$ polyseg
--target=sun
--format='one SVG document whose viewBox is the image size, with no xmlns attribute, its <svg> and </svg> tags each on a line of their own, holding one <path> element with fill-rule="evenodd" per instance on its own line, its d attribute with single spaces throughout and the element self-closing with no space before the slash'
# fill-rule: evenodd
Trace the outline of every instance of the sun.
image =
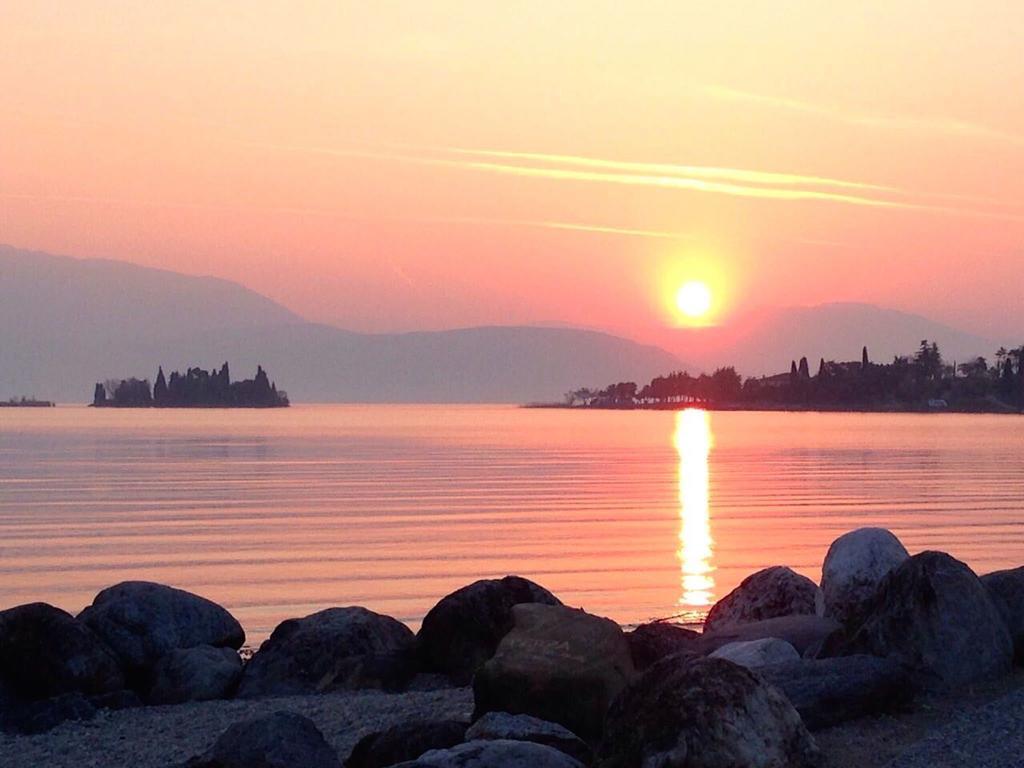
<svg viewBox="0 0 1024 768">
<path fill-rule="evenodd" d="M 682 284 L 676 293 L 675 300 L 677 309 L 687 318 L 696 319 L 705 317 L 712 308 L 713 300 L 712 292 L 706 283 L 701 281 L 689 281 Z"/>
</svg>

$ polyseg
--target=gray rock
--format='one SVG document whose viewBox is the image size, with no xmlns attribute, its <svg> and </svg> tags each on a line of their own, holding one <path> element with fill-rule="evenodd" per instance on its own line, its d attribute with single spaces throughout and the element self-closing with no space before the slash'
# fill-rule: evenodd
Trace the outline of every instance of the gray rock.
<svg viewBox="0 0 1024 768">
<path fill-rule="evenodd" d="M 662 658 L 684 652 L 696 652 L 701 637 L 700 633 L 668 622 L 658 621 L 641 625 L 626 634 L 635 668 L 639 671 L 644 670 Z"/>
<path fill-rule="evenodd" d="M 783 694 L 750 671 L 723 659 L 669 657 L 655 664 L 627 688 L 610 708 L 596 766 L 603 768 L 725 768 L 809 768 L 819 760 L 819 751 L 796 711 Z"/>
<path fill-rule="evenodd" d="M 456 683 L 462 685 L 468 684 L 479 667 L 493 656 L 499 643 L 512 627 L 512 606 L 522 603 L 540 603 L 550 605 L 561 605 L 560 601 L 547 590 L 533 582 L 517 576 L 507 576 L 500 579 L 480 580 L 458 590 L 441 599 L 425 616 L 417 636 L 418 651 L 421 664 L 425 670 L 444 673 Z"/>
<path fill-rule="evenodd" d="M 753 640 L 730 643 L 720 647 L 709 655 L 714 658 L 721 658 L 751 669 L 798 660 L 802 657 L 791 644 L 778 638 L 764 638 Z"/>
<path fill-rule="evenodd" d="M 223 733 L 205 754 L 188 760 L 187 768 L 341 768 L 336 754 L 312 721 L 293 712 L 278 712 L 273 714 L 234 724 Z"/>
<path fill-rule="evenodd" d="M 101 591 L 78 618 L 86 624 L 111 647 L 129 673 L 133 684 L 142 687 L 148 686 L 152 668 L 159 658 L 176 649 L 204 645 L 238 649 L 243 644 L 245 636 L 241 625 L 227 610 L 209 600 L 182 590 L 150 582 L 124 582 Z"/>
<path fill-rule="evenodd" d="M 230 648 L 220 648 L 205 645 L 182 649 L 176 649 L 163 656 L 156 664 L 153 671 L 154 681 L 147 700 L 152 704 L 170 704 L 226 698 L 232 695 L 242 675 L 242 661 L 237 652 Z"/>
<path fill-rule="evenodd" d="M 945 553 L 925 552 L 910 558 L 887 575 L 863 613 L 860 623 L 829 639 L 821 656 L 867 654 L 891 658 L 917 673 L 922 684 L 930 688 L 946 688 L 993 678 L 1010 672 L 1013 656 L 1013 642 L 1001 615 L 982 583 L 966 565 Z"/>
<path fill-rule="evenodd" d="M 463 742 L 469 723 L 455 720 L 443 720 L 402 723 L 386 730 L 367 735 L 356 744 L 345 764 L 345 768 L 383 768 L 407 761 L 414 760 L 430 750 L 447 749 Z"/>
<path fill-rule="evenodd" d="M 897 711 L 909 704 L 913 697 L 914 688 L 905 671 L 893 660 L 861 655 L 826 659 L 805 659 L 764 667 L 757 671 L 760 676 L 783 692 L 799 713 L 809 729 L 815 730 L 829 727 L 864 716 Z"/>
<path fill-rule="evenodd" d="M 840 536 L 831 545 L 823 563 L 821 586 L 824 604 L 824 615 L 845 623 L 854 620 L 874 595 L 882 579 L 893 569 L 909 558 L 909 554 L 897 537 L 888 530 L 880 528 L 861 528 Z"/>
<path fill-rule="evenodd" d="M 540 744 L 557 749 L 588 766 L 593 761 L 593 754 L 589 746 L 573 733 L 561 725 L 523 714 L 515 715 L 503 712 L 489 712 L 483 716 L 467 730 L 465 737 L 466 741 L 495 740 L 526 741 Z"/>
<path fill-rule="evenodd" d="M 67 693 L 44 700 L 27 703 L 16 711 L 11 721 L 16 732 L 27 734 L 37 734 L 47 732 L 67 721 L 91 720 L 95 715 L 97 710 L 80 692 Z"/>
<path fill-rule="evenodd" d="M 739 586 L 715 604 L 705 620 L 704 631 L 709 632 L 730 625 L 754 622 L 789 615 L 816 614 L 820 596 L 818 587 L 813 581 L 784 566 L 775 566 L 759 571 L 744 579 Z"/>
<path fill-rule="evenodd" d="M 428 752 L 415 761 L 401 764 L 394 768 L 582 768 L 582 764 L 560 751 L 538 744 L 520 741 L 494 740 L 496 741 L 473 741 L 445 750 L 437 750 Z"/>
<path fill-rule="evenodd" d="M 398 689 L 408 682 L 415 671 L 415 636 L 405 625 L 390 617 L 381 615 L 360 607 L 329 608 L 300 619 L 291 619 L 281 623 L 246 665 L 238 691 L 238 697 L 310 694 L 367 688 Z"/>
<path fill-rule="evenodd" d="M 702 655 L 706 655 L 727 644 L 767 638 L 776 638 L 784 640 L 793 646 L 801 656 L 814 655 L 827 639 L 841 629 L 841 625 L 835 620 L 811 615 L 796 615 L 775 618 L 747 624 L 731 624 L 703 634 L 696 646 L 696 651 Z"/>
<path fill-rule="evenodd" d="M 90 703 L 98 709 L 119 710 L 142 707 L 143 703 L 140 697 L 133 691 L 126 689 L 89 697 Z"/>
<path fill-rule="evenodd" d="M 110 650 L 91 629 L 64 611 L 44 603 L 32 603 L 0 612 L 0 677 L 15 695 L 31 700 L 39 700 L 74 692 L 90 695 L 108 693 L 124 688 L 125 683 L 118 660 Z"/>
<path fill-rule="evenodd" d="M 1024 566 L 1013 569 L 997 571 L 981 577 L 981 581 L 999 610 L 1010 632 L 1014 643 L 1015 661 L 1019 664 L 1024 664 Z"/>
<path fill-rule="evenodd" d="M 561 606 L 521 604 L 513 608 L 514 628 L 504 637 L 493 658 L 482 666 L 473 680 L 475 707 L 474 720 L 491 711 L 526 714 L 561 724 L 586 740 L 600 736 L 604 716 L 610 703 L 634 674 L 629 647 L 621 628 L 613 621 Z"/>
</svg>

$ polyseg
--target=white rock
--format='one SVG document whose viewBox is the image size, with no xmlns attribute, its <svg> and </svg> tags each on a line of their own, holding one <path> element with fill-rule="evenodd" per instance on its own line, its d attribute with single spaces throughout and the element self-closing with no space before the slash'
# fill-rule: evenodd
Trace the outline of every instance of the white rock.
<svg viewBox="0 0 1024 768">
<path fill-rule="evenodd" d="M 765 638 L 755 640 L 730 643 L 719 648 L 710 655 L 715 658 L 721 658 L 751 669 L 764 666 L 799 660 L 801 656 L 792 645 L 784 640 L 776 638 Z"/>
<path fill-rule="evenodd" d="M 830 547 L 823 563 L 821 584 L 824 604 L 824 614 L 846 624 L 875 593 L 880 582 L 889 572 L 909 558 L 909 554 L 897 537 L 888 530 L 880 528 L 861 528 L 845 534 L 834 541 Z"/>
</svg>

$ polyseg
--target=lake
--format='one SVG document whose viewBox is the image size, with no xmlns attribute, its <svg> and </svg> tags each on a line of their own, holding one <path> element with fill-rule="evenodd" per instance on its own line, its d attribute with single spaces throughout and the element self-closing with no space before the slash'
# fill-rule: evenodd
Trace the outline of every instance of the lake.
<svg viewBox="0 0 1024 768">
<path fill-rule="evenodd" d="M 336 605 L 362 605 L 416 625 L 440 596 L 475 579 L 515 573 L 537 580 L 569 603 L 627 624 L 670 615 L 694 621 L 749 573 L 768 565 L 787 564 L 817 581 L 828 544 L 845 530 L 868 525 L 890 527 L 912 551 L 943 548 L 981 572 L 1024 563 L 1024 418 L 986 415 L 862 414 L 526 410 L 508 406 L 323 406 L 269 410 L 97 410 L 80 407 L 0 410 L 0 608 L 40 599 L 77 612 L 100 588 L 127 579 L 155 580 L 198 592 L 230 608 L 256 644 L 281 620 Z"/>
</svg>

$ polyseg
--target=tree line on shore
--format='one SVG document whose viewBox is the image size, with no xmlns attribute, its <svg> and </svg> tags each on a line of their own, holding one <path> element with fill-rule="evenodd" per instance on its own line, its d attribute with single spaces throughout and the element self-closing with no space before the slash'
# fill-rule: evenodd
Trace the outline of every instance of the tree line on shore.
<svg viewBox="0 0 1024 768">
<path fill-rule="evenodd" d="M 290 405 L 286 392 L 279 391 L 260 365 L 254 378 L 232 382 L 227 361 L 219 370 L 215 368 L 207 371 L 198 367 L 188 368 L 185 375 L 173 370 L 168 379 L 160 366 L 154 385 L 147 379 L 130 378 L 96 383 L 94 391 L 93 406 L 100 407 L 284 407 Z"/>
<path fill-rule="evenodd" d="M 634 382 L 619 382 L 600 389 L 583 388 L 566 393 L 565 400 L 570 407 L 630 408 L 637 407 L 673 407 L 689 405 L 859 408 L 957 408 L 965 410 L 1024 410 L 1024 347 L 997 350 L 992 363 L 982 356 L 960 364 L 945 362 L 936 343 L 923 340 L 913 356 L 896 356 L 891 363 L 873 363 L 865 346 L 860 361 L 838 362 L 821 359 L 813 375 L 807 357 L 792 361 L 788 373 L 744 379 L 732 366 L 694 376 L 683 370 L 657 377 L 642 387 Z"/>
</svg>

